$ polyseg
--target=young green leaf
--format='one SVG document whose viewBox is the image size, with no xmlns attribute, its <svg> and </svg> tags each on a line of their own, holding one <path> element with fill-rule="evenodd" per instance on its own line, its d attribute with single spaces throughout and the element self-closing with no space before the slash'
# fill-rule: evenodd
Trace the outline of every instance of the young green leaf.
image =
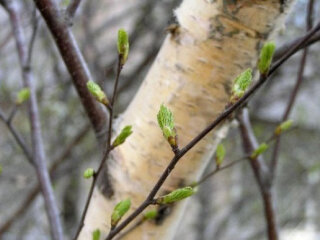
<svg viewBox="0 0 320 240">
<path fill-rule="evenodd" d="M 87 179 L 91 178 L 94 174 L 95 173 L 94 170 L 95 169 L 89 168 L 85 170 L 83 174 L 83 177 Z"/>
<path fill-rule="evenodd" d="M 133 133 L 132 128 L 133 127 L 129 125 L 127 126 L 126 126 L 122 129 L 120 133 L 116 138 L 112 144 L 113 147 L 116 147 L 120 145 L 125 142 L 126 139 Z"/>
<path fill-rule="evenodd" d="M 185 187 L 183 188 L 182 188 L 175 190 L 168 194 L 164 196 L 159 197 L 156 201 L 157 204 L 168 204 L 173 203 L 177 201 L 179 201 L 188 197 L 194 194 L 195 192 L 193 188 L 191 187 Z"/>
<path fill-rule="evenodd" d="M 24 88 L 20 90 L 17 95 L 16 103 L 19 105 L 26 101 L 30 98 L 30 89 L 28 88 Z"/>
<path fill-rule="evenodd" d="M 276 46 L 275 46 L 274 42 L 268 42 L 266 43 L 265 43 L 261 50 L 260 55 L 258 66 L 259 70 L 261 74 L 265 74 L 268 73 L 272 61 Z"/>
<path fill-rule="evenodd" d="M 157 115 L 157 118 L 159 126 L 161 129 L 165 138 L 167 139 L 171 146 L 177 146 L 176 137 L 176 133 L 174 125 L 174 118 L 172 113 L 167 107 L 162 104 L 160 107 L 160 109 Z"/>
<path fill-rule="evenodd" d="M 154 209 L 155 210 L 146 211 L 148 212 L 144 213 L 144 219 L 147 220 L 151 220 L 156 218 L 158 214 L 158 211 Z"/>
<path fill-rule="evenodd" d="M 223 144 L 219 144 L 217 147 L 216 152 L 216 164 L 218 168 L 220 167 L 223 162 L 226 152 L 224 147 Z"/>
<path fill-rule="evenodd" d="M 101 233 L 99 229 L 96 229 L 96 230 L 92 232 L 92 240 L 100 240 Z"/>
<path fill-rule="evenodd" d="M 117 44 L 118 52 L 120 57 L 120 61 L 121 65 L 124 65 L 126 62 L 128 57 L 129 51 L 129 40 L 127 32 L 123 29 L 119 29 L 118 32 L 118 39 Z"/>
<path fill-rule="evenodd" d="M 87 83 L 87 87 L 90 93 L 94 96 L 96 100 L 103 104 L 107 106 L 109 103 L 106 95 L 102 90 L 99 85 L 92 81 L 88 81 Z"/>
<path fill-rule="evenodd" d="M 251 69 L 247 69 L 238 76 L 237 77 L 234 81 L 234 83 L 232 87 L 232 91 L 231 102 L 233 103 L 235 102 L 244 95 L 245 92 L 250 85 L 252 81 L 252 71 Z"/>
<path fill-rule="evenodd" d="M 288 120 L 284 122 L 283 122 L 277 127 L 275 131 L 275 135 L 279 135 L 283 132 L 289 130 L 287 129 L 291 128 L 292 124 L 293 124 L 293 120 Z"/>
<path fill-rule="evenodd" d="M 250 157 L 251 159 L 255 159 L 260 155 L 266 151 L 269 147 L 266 143 L 263 143 L 259 145 L 254 151 L 251 155 Z"/>
<path fill-rule="evenodd" d="M 129 210 L 131 205 L 131 200 L 129 199 L 125 199 L 127 200 L 120 201 L 115 207 L 111 216 L 111 227 L 114 228 L 125 214 Z"/>
</svg>

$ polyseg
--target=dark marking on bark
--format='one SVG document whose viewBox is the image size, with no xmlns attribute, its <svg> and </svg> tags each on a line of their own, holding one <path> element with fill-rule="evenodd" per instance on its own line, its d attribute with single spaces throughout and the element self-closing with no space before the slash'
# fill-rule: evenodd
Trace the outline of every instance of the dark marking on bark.
<svg viewBox="0 0 320 240">
<path fill-rule="evenodd" d="M 100 174 L 100 175 L 97 180 L 97 186 L 100 191 L 105 197 L 109 199 L 114 195 L 114 191 L 112 186 L 111 183 L 110 179 L 109 168 L 107 164 L 106 164 L 103 168 Z"/>
<path fill-rule="evenodd" d="M 155 217 L 155 222 L 157 225 L 161 225 L 164 221 L 170 214 L 172 211 L 172 206 L 166 205 L 162 205 L 160 206 L 159 206 L 157 210 L 158 210 L 158 214 L 156 218 Z"/>
</svg>

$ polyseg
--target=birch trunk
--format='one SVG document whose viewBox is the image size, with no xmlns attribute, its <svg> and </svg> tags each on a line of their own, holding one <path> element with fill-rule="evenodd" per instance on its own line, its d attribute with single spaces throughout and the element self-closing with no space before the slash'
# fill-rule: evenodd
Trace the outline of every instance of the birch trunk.
<svg viewBox="0 0 320 240">
<path fill-rule="evenodd" d="M 170 147 L 163 137 L 156 120 L 156 115 L 161 103 L 167 105 L 174 114 L 180 146 L 184 146 L 204 128 L 217 117 L 224 108 L 230 97 L 230 90 L 233 79 L 244 70 L 249 67 L 255 67 L 261 46 L 269 37 L 275 27 L 279 25 L 287 7 L 291 1 L 271 0 L 184 0 L 180 7 L 175 11 L 179 25 L 167 37 L 153 65 L 131 104 L 117 122 L 117 132 L 125 125 L 133 125 L 133 133 L 125 143 L 113 151 L 108 162 L 111 182 L 114 193 L 106 197 L 102 178 L 98 187 L 95 191 L 89 208 L 84 227 L 78 239 L 91 239 L 91 232 L 98 228 L 105 234 L 110 230 L 110 216 L 113 208 L 118 201 L 131 197 L 133 210 L 143 201 L 173 156 Z M 194 181 L 199 178 L 213 154 L 216 146 L 225 134 L 227 126 L 223 126 L 206 137 L 182 159 L 162 188 L 162 194 Z M 121 239 L 137 240 L 141 239 L 150 240 L 172 239 L 186 205 L 187 201 L 183 201 L 171 207 L 162 217 L 161 221 L 145 223 Z"/>
</svg>

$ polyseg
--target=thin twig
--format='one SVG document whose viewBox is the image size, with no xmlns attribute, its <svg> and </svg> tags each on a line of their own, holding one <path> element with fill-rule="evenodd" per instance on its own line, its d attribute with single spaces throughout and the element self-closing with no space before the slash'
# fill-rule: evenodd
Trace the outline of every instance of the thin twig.
<svg viewBox="0 0 320 240">
<path fill-rule="evenodd" d="M 30 164 L 34 165 L 33 157 L 32 156 L 31 152 L 27 146 L 27 145 L 23 139 L 19 134 L 16 129 L 12 126 L 11 121 L 9 121 L 9 118 L 6 118 L 3 112 L 0 109 L 0 118 L 6 125 L 8 129 L 18 144 L 22 150 L 27 159 Z"/>
<path fill-rule="evenodd" d="M 0 226 L 0 237 L 11 227 L 13 223 L 25 213 L 41 191 L 39 184 L 35 185 L 37 186 L 34 186 L 22 203 L 19 208 L 18 208 L 13 212 L 11 216 L 7 218 L 5 223 L 4 224 Z M 51 179 L 56 173 L 57 169 L 61 164 L 65 162 L 72 153 L 74 147 L 82 141 L 89 131 L 90 129 L 89 125 L 86 125 L 85 127 L 80 130 L 78 134 L 74 137 L 62 152 L 54 159 L 49 171 Z"/>
<path fill-rule="evenodd" d="M 320 22 L 311 30 L 294 46 L 275 63 L 271 68 L 268 75 L 262 75 L 256 84 L 255 84 L 245 93 L 243 97 L 239 99 L 236 103 L 230 106 L 223 112 L 208 126 L 175 155 L 171 160 L 169 164 L 164 171 L 159 179 L 150 192 L 147 197 L 135 211 L 124 220 L 115 228 L 111 230 L 105 240 L 110 240 L 114 237 L 133 220 L 145 209 L 153 202 L 153 199 L 165 181 L 180 159 L 191 149 L 204 137 L 213 129 L 228 118 L 231 114 L 245 103 L 267 80 L 269 76 L 273 73 L 291 56 L 308 40 L 320 29 Z"/>
<path fill-rule="evenodd" d="M 296 99 L 303 80 L 303 77 L 307 58 L 308 52 L 308 48 L 305 48 L 302 55 L 295 85 L 291 93 L 288 103 L 281 120 L 282 122 L 287 120 L 292 109 Z M 277 135 L 272 155 L 271 162 L 270 170 L 272 175 L 271 180 L 272 181 L 274 181 L 278 163 L 278 158 L 280 147 L 281 135 L 279 135 L 278 137 Z M 308 7 L 308 9 L 306 19 L 306 28 L 308 32 L 312 27 L 313 11 L 314 0 L 309 0 Z"/>
<path fill-rule="evenodd" d="M 71 27 L 73 20 L 74 16 L 76 12 L 80 5 L 81 1 L 82 0 L 71 0 L 71 2 L 67 8 L 66 12 L 66 16 Z"/>
<path fill-rule="evenodd" d="M 278 231 L 276 221 L 272 191 L 272 187 L 270 184 L 270 176 L 268 167 L 266 165 L 262 155 L 260 155 L 254 159 L 248 156 L 248 160 L 252 169 L 262 197 L 267 228 L 268 238 L 270 240 L 278 240 Z M 251 124 L 248 110 L 244 109 L 238 116 L 240 130 L 243 143 L 243 147 L 246 154 L 250 156 L 253 152 L 259 145 L 253 131 Z M 267 171 L 262 170 L 266 167 Z"/>
<path fill-rule="evenodd" d="M 107 109 L 109 112 L 109 120 L 107 138 L 107 144 L 105 152 L 100 162 L 98 169 L 93 176 L 93 180 L 91 184 L 82 215 L 81 216 L 80 223 L 77 229 L 74 239 L 77 239 L 84 225 L 84 221 L 92 198 L 93 192 L 97 182 L 98 178 L 104 167 L 107 168 L 106 164 L 105 164 L 110 152 L 113 150 L 113 146 L 111 144 L 112 133 L 113 115 L 114 104 L 116 97 L 117 92 L 117 88 L 120 76 L 123 66 L 120 60 L 120 55 L 118 59 L 117 69 L 117 73 L 114 85 L 111 101 L 110 100 L 108 107 L 107 105 Z"/>
<path fill-rule="evenodd" d="M 20 20 L 18 11 L 16 5 L 11 1 L 2 0 L 1 3 L 8 12 L 15 40 L 21 68 L 24 86 L 30 88 L 29 112 L 29 116 L 31 128 L 31 136 L 32 140 L 33 156 L 35 164 L 35 168 L 44 198 L 45 206 L 49 221 L 51 233 L 54 240 L 63 240 L 63 234 L 61 222 L 59 218 L 59 211 L 54 197 L 54 193 L 49 175 L 48 169 L 46 163 L 46 158 L 44 150 L 38 107 L 35 90 L 33 74 L 30 67 L 30 63 L 28 61 L 28 56 L 26 43 Z"/>
</svg>

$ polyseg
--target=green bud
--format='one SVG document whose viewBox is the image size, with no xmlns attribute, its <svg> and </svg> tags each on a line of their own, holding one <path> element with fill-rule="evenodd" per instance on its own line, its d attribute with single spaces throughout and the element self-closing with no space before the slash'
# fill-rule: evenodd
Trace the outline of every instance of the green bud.
<svg viewBox="0 0 320 240">
<path fill-rule="evenodd" d="M 125 214 L 130 208 L 131 204 L 131 200 L 129 199 L 125 199 L 127 200 L 120 201 L 115 207 L 111 216 L 111 227 L 114 228 Z"/>
<path fill-rule="evenodd" d="M 128 57 L 129 49 L 129 40 L 127 32 L 123 29 L 119 29 L 118 34 L 118 38 L 117 45 L 118 51 L 120 58 L 120 62 L 123 66 L 126 62 Z"/>
<path fill-rule="evenodd" d="M 219 144 L 217 147 L 216 152 L 216 163 L 217 167 L 220 167 L 224 159 L 226 152 L 224 147 L 223 144 Z"/>
<path fill-rule="evenodd" d="M 251 159 L 255 159 L 260 155 L 266 151 L 269 147 L 266 143 L 263 143 L 259 145 L 254 151 L 251 155 L 250 157 Z"/>
<path fill-rule="evenodd" d="M 125 126 L 121 131 L 119 135 L 117 136 L 112 145 L 114 147 L 116 147 L 120 145 L 125 142 L 126 138 L 130 136 L 133 132 L 132 130 L 132 126 L 128 125 L 129 126 Z"/>
<path fill-rule="evenodd" d="M 1 175 L 3 170 L 2 165 L 0 165 L 0 175 Z"/>
<path fill-rule="evenodd" d="M 94 96 L 96 100 L 105 105 L 109 105 L 107 104 L 109 103 L 106 95 L 102 90 L 99 85 L 92 81 L 88 81 L 87 83 L 87 87 L 90 93 Z"/>
<path fill-rule="evenodd" d="M 28 88 L 24 88 L 20 90 L 17 95 L 16 103 L 19 105 L 26 101 L 30 98 L 30 89 Z"/>
<path fill-rule="evenodd" d="M 276 135 L 280 135 L 283 131 L 287 131 L 290 127 L 291 129 L 292 123 L 293 125 L 293 120 L 288 120 L 282 123 L 276 128 L 275 133 Z"/>
<path fill-rule="evenodd" d="M 96 230 L 92 232 L 92 240 L 100 240 L 101 233 L 99 229 L 96 229 Z"/>
<path fill-rule="evenodd" d="M 156 201 L 157 204 L 168 204 L 173 203 L 177 201 L 179 201 L 188 197 L 194 194 L 195 192 L 193 188 L 191 187 L 185 187 L 183 188 L 182 188 L 175 190 L 168 194 L 164 196 L 159 197 Z"/>
<path fill-rule="evenodd" d="M 272 63 L 273 55 L 275 51 L 276 46 L 275 46 L 274 42 L 269 42 L 265 43 L 261 50 L 260 55 L 258 66 L 259 70 L 261 74 L 266 74 L 269 70 L 271 63 Z"/>
<path fill-rule="evenodd" d="M 162 104 L 160 107 L 160 109 L 157 115 L 158 124 L 162 131 L 164 136 L 169 142 L 171 146 L 175 146 L 177 145 L 176 140 L 176 133 L 174 125 L 174 118 L 172 113 L 167 107 Z"/>
<path fill-rule="evenodd" d="M 156 218 L 158 214 L 158 211 L 156 210 L 149 210 L 151 211 L 146 211 L 148 212 L 144 213 L 144 219 L 147 220 L 151 220 Z"/>
<path fill-rule="evenodd" d="M 87 179 L 91 178 L 94 174 L 95 173 L 94 170 L 95 169 L 89 168 L 85 170 L 83 174 L 83 177 Z"/>
<path fill-rule="evenodd" d="M 232 87 L 232 91 L 231 102 L 233 103 L 235 102 L 244 95 L 245 92 L 250 85 L 252 81 L 252 71 L 251 69 L 247 69 L 238 76 L 234 81 L 234 83 Z"/>
</svg>

